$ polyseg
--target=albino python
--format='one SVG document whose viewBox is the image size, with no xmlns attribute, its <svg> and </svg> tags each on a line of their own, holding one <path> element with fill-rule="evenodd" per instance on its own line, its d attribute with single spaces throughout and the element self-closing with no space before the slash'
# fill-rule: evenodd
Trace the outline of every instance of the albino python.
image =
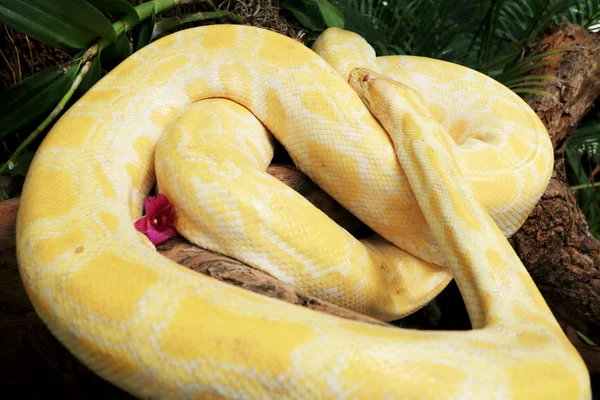
<svg viewBox="0 0 600 400">
<path fill-rule="evenodd" d="M 172 34 L 138 51 L 103 78 L 56 123 L 36 154 L 25 183 L 17 224 L 18 256 L 23 283 L 36 310 L 55 336 L 91 370 L 139 398 L 324 399 L 458 398 L 590 399 L 590 379 L 581 358 L 566 338 L 506 237 L 518 230 L 545 189 L 552 170 L 553 151 L 546 130 L 527 104 L 502 85 L 465 67 L 426 58 L 402 56 L 376 58 L 373 49 L 358 35 L 335 28 L 325 31 L 311 50 L 287 37 L 254 27 L 219 25 L 191 29 Z M 410 314 L 435 297 L 453 277 L 460 287 L 474 330 L 465 331 L 420 331 L 384 327 L 338 318 L 255 294 L 194 272 L 159 255 L 144 234 L 137 232 L 132 223 L 141 216 L 143 201 L 155 182 L 174 204 L 177 231 L 200 246 L 229 255 L 325 300 L 388 321 Z M 378 234 L 359 242 L 295 192 L 264 172 L 273 154 L 273 133 L 301 170 Z"/>
</svg>

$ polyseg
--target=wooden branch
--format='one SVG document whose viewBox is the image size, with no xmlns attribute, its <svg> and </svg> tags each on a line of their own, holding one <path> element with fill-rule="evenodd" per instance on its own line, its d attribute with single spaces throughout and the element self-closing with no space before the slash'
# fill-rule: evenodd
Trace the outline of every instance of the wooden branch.
<svg viewBox="0 0 600 400">
<path fill-rule="evenodd" d="M 600 34 L 591 34 L 579 26 L 565 23 L 551 28 L 547 35 L 538 39 L 529 46 L 529 54 L 537 54 L 550 49 L 565 48 L 571 49 L 554 57 L 558 61 L 531 73 L 554 75 L 558 80 L 546 82 L 543 88 L 553 97 L 529 96 L 525 99 L 545 124 L 555 148 L 555 167 L 550 183 L 542 198 L 524 225 L 510 240 L 555 315 L 590 338 L 596 343 L 600 343 L 600 242 L 590 234 L 585 218 L 578 206 L 566 178 L 564 153 L 572 132 L 600 95 Z"/>
<path fill-rule="evenodd" d="M 191 244 L 179 236 L 158 247 L 158 251 L 168 258 L 197 272 L 251 291 L 298 305 L 345 318 L 385 326 L 392 326 L 376 319 L 337 306 L 300 292 L 292 286 L 279 281 L 265 273 L 248 266 L 234 259 L 203 249 Z"/>
<path fill-rule="evenodd" d="M 19 199 L 10 199 L 0 203 L 0 248 L 2 248 L 7 255 L 16 252 L 16 217 L 19 203 Z"/>
</svg>

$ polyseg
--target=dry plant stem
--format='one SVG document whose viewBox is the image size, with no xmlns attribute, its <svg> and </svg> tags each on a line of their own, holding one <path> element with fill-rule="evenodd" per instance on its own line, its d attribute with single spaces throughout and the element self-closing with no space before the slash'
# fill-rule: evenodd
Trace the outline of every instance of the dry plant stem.
<svg viewBox="0 0 600 400">
<path fill-rule="evenodd" d="M 569 47 L 574 50 L 561 53 L 557 61 L 531 73 L 555 75 L 557 80 L 545 82 L 541 89 L 550 93 L 553 97 L 527 96 L 526 100 L 547 128 L 555 150 L 555 162 L 553 175 L 545 193 L 523 226 L 510 240 L 513 246 L 556 316 L 584 334 L 596 343 L 600 343 L 600 242 L 590 234 L 585 218 L 578 206 L 566 179 L 564 152 L 572 132 L 600 94 L 600 33 L 592 34 L 578 26 L 566 23 L 551 28 L 547 35 L 538 39 L 529 46 L 529 54 L 535 54 L 555 48 Z"/>
</svg>

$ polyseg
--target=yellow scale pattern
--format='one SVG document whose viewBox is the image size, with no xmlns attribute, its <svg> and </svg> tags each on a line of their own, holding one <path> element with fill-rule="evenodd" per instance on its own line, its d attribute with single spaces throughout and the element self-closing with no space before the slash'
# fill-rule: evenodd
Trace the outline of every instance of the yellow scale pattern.
<svg viewBox="0 0 600 400">
<path fill-rule="evenodd" d="M 500 84 L 464 67 L 420 57 L 376 57 L 372 48 L 358 35 L 337 29 L 325 30 L 311 50 L 286 37 L 253 27 L 216 25 L 174 33 L 138 51 L 101 80 L 58 121 L 40 147 L 27 175 L 17 222 L 17 250 L 22 280 L 38 314 L 62 343 L 97 374 L 140 398 L 524 398 L 590 399 L 590 383 L 585 365 L 560 329 L 529 275 L 505 239 L 518 229 L 544 191 L 552 170 L 552 147 L 543 125 L 523 101 Z M 190 271 L 160 256 L 145 236 L 135 231 L 133 221 L 140 217 L 144 198 L 154 183 L 175 203 L 177 230 L 194 243 L 239 259 L 305 291 L 335 303 L 388 321 L 412 313 L 436 296 L 454 276 L 459 285 L 475 330 L 465 332 L 426 332 L 379 327 L 322 314 L 245 291 Z M 282 143 L 300 169 L 378 234 L 359 242 L 290 189 L 264 173 L 274 151 L 272 134 Z"/>
</svg>

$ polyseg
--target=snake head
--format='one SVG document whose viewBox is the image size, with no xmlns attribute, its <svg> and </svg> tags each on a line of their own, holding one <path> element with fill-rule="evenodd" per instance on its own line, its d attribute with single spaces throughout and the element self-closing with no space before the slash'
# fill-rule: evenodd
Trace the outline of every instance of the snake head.
<svg viewBox="0 0 600 400">
<path fill-rule="evenodd" d="M 404 91 L 415 91 L 409 87 L 366 68 L 355 68 L 349 72 L 348 83 L 355 91 L 372 114 L 381 122 L 381 118 L 392 113 L 390 109 L 394 99 L 400 97 L 404 97 Z"/>
<path fill-rule="evenodd" d="M 348 83 L 357 93 L 363 102 L 369 109 L 377 103 L 374 99 L 374 93 L 371 89 L 378 78 L 382 77 L 373 71 L 363 68 L 355 68 L 350 71 L 348 78 Z"/>
<path fill-rule="evenodd" d="M 420 93 L 412 88 L 400 82 L 391 79 L 373 71 L 365 68 L 354 68 L 349 74 L 348 83 L 352 87 L 375 118 L 385 126 L 387 121 L 394 115 L 401 115 L 407 112 L 413 112 L 431 119 L 431 116 Z"/>
</svg>

